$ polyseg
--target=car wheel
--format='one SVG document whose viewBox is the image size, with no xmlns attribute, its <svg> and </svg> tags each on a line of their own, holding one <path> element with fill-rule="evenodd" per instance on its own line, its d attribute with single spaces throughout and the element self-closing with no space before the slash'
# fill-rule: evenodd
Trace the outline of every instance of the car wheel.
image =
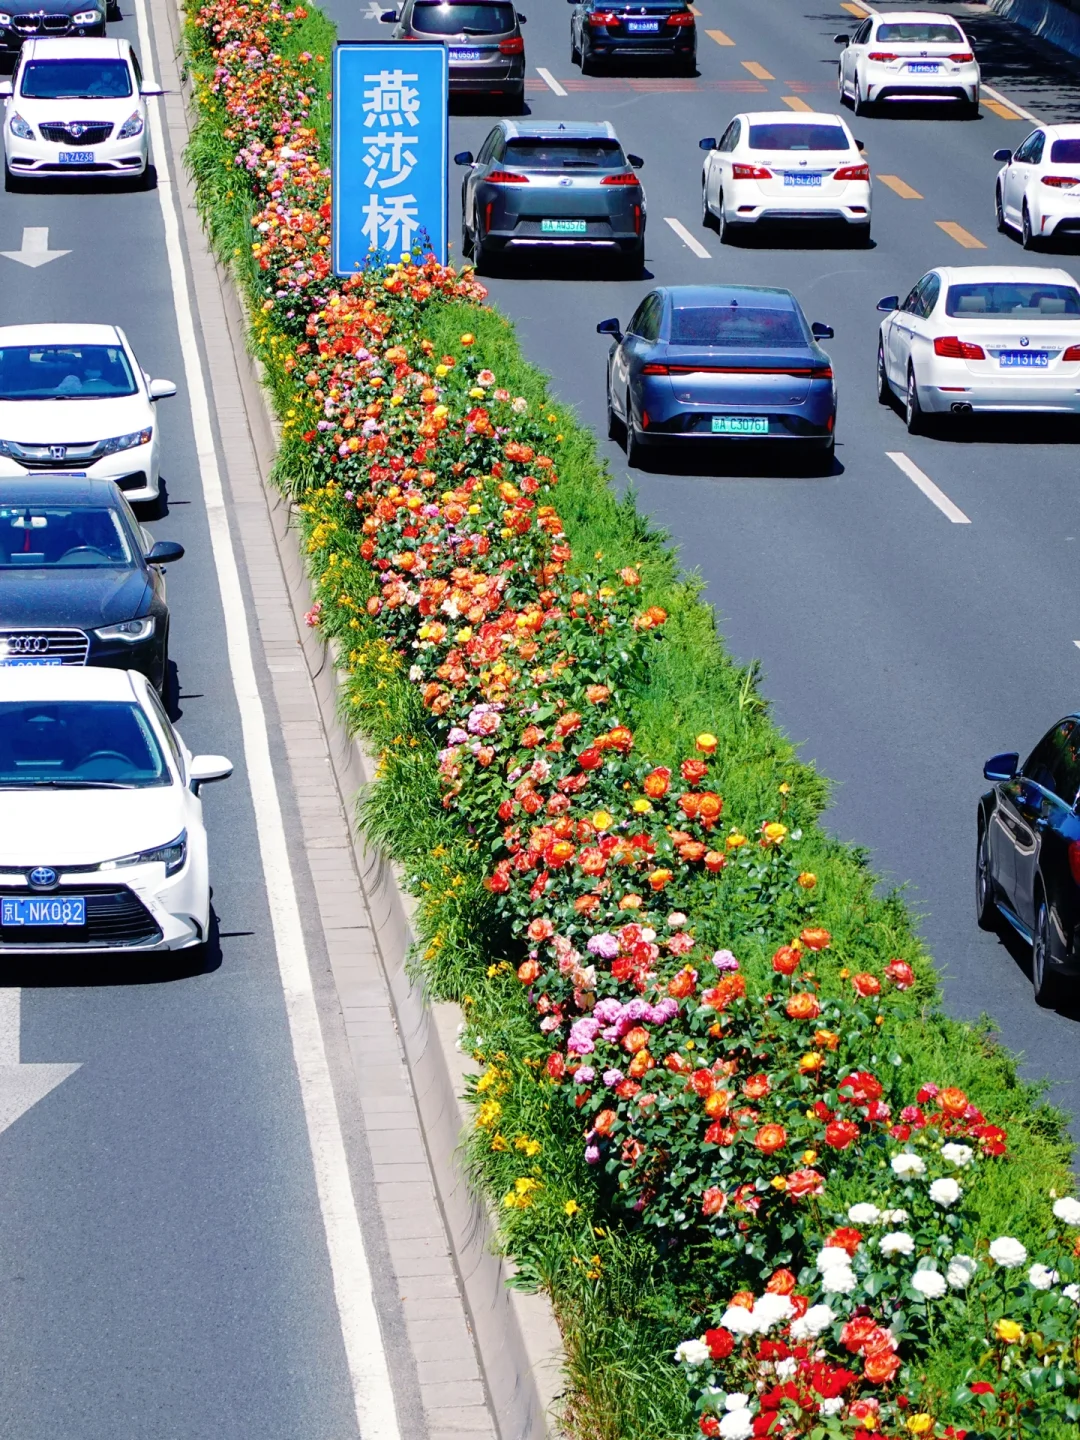
<svg viewBox="0 0 1080 1440">
<path fill-rule="evenodd" d="M 4 183 L 5 191 L 9 193 L 20 193 L 24 188 L 25 182 L 23 177 L 14 175 L 5 162 L 4 177 Z"/>
<path fill-rule="evenodd" d="M 891 385 L 888 378 L 884 355 L 883 342 L 879 337 L 876 372 L 877 386 L 877 398 L 880 405 L 888 407 L 892 406 L 894 397 Z"/>
<path fill-rule="evenodd" d="M 704 228 L 715 231 L 719 228 L 717 219 L 710 207 L 707 198 L 707 187 L 704 173 L 702 179 L 701 197 L 702 211 L 702 224 Z"/>
<path fill-rule="evenodd" d="M 623 442 L 625 426 L 616 414 L 613 407 L 609 379 L 606 389 L 607 430 L 608 438 L 619 443 Z"/>
<path fill-rule="evenodd" d="M 627 464 L 632 468 L 642 468 L 644 463 L 644 448 L 641 442 L 639 433 L 634 425 L 632 406 L 630 402 L 629 392 L 627 392 L 625 404 L 625 443 Z"/>
<path fill-rule="evenodd" d="M 640 279 L 643 270 L 645 258 L 644 243 L 643 241 L 632 250 L 623 254 L 621 262 L 621 269 L 625 279 Z"/>
<path fill-rule="evenodd" d="M 1038 905 L 1036 913 L 1032 947 L 1032 982 L 1036 1003 L 1042 1007 L 1052 1007 L 1055 1001 L 1058 989 L 1058 977 L 1052 968 L 1051 959 L 1051 930 L 1048 908 L 1044 897 L 1038 895 Z"/>
<path fill-rule="evenodd" d="M 737 228 L 725 219 L 725 215 L 723 191 L 718 195 L 718 210 L 714 212 L 716 216 L 715 229 L 721 244 L 736 244 Z"/>
<path fill-rule="evenodd" d="M 1002 233 L 1006 233 L 1008 228 L 1003 209 L 1001 189 L 999 185 L 995 190 L 995 210 L 997 230 Z"/>
<path fill-rule="evenodd" d="M 976 916 L 978 925 L 982 930 L 993 931 L 997 929 L 998 913 L 994 898 L 994 888 L 990 860 L 988 836 L 985 825 L 980 822 L 978 833 L 976 865 Z"/>
<path fill-rule="evenodd" d="M 571 31 L 571 36 L 570 57 L 572 65 L 580 65 L 581 61 L 581 51 L 575 39 L 574 31 L 572 26 Z"/>
<path fill-rule="evenodd" d="M 871 240 L 871 226 L 868 224 L 849 225 L 848 230 L 849 243 L 856 248 L 866 248 L 870 246 Z"/>
<path fill-rule="evenodd" d="M 1028 206 L 1025 200 L 1022 212 L 1021 237 L 1023 248 L 1031 251 L 1036 245 L 1036 238 L 1033 234 Z"/>
<path fill-rule="evenodd" d="M 923 432 L 924 427 L 924 418 L 918 395 L 916 378 L 913 367 L 909 365 L 905 398 L 905 422 L 909 433 L 915 435 Z"/>
<path fill-rule="evenodd" d="M 859 79 L 856 76 L 853 104 L 853 109 L 856 116 L 864 116 L 868 114 L 871 108 L 870 103 L 863 98 Z"/>
<path fill-rule="evenodd" d="M 838 63 L 837 70 L 837 86 L 839 102 L 843 107 L 848 104 L 848 99 L 844 85 L 842 68 Z"/>
<path fill-rule="evenodd" d="M 581 52 L 580 66 L 583 75 L 590 76 L 597 74 L 597 68 L 595 60 L 584 47 Z"/>
<path fill-rule="evenodd" d="M 463 259 L 471 259 L 473 256 L 473 237 L 465 220 L 463 212 L 461 239 L 461 252 Z"/>
</svg>

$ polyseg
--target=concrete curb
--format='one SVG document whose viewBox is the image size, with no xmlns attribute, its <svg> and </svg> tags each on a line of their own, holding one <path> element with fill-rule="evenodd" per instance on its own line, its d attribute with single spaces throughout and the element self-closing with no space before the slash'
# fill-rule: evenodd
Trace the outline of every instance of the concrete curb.
<svg viewBox="0 0 1080 1440">
<path fill-rule="evenodd" d="M 1074 55 L 1080 56 L 1080 13 L 1054 0 L 987 0 L 989 9 L 1043 39 Z"/>
</svg>

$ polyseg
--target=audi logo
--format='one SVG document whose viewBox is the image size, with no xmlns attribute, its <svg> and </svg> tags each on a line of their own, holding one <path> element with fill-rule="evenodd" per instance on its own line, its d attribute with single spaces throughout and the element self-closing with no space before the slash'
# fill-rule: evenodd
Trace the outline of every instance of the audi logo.
<svg viewBox="0 0 1080 1440">
<path fill-rule="evenodd" d="M 40 635 L 16 635 L 7 637 L 3 643 L 8 654 L 22 654 L 27 655 L 48 653 L 49 643 L 48 637 Z"/>
</svg>

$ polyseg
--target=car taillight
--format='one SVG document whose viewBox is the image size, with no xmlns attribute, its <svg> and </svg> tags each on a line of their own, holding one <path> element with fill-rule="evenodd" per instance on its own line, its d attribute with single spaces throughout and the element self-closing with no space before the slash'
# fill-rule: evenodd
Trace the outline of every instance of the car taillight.
<svg viewBox="0 0 1080 1440">
<path fill-rule="evenodd" d="M 524 43 L 523 38 L 519 35 L 502 40 L 499 44 L 499 53 L 506 55 L 516 55 L 524 53 Z"/>
<path fill-rule="evenodd" d="M 636 174 L 632 172 L 616 174 L 603 177 L 602 185 L 634 186 L 638 186 L 640 183 Z"/>
<path fill-rule="evenodd" d="M 857 164 L 841 167 L 834 174 L 834 180 L 853 181 L 867 181 L 871 178 L 868 164 Z"/>
<path fill-rule="evenodd" d="M 1071 841 L 1068 847 L 1068 861 L 1071 875 L 1075 883 L 1080 884 L 1080 842 L 1076 841 Z"/>
<path fill-rule="evenodd" d="M 811 378 L 819 380 L 822 379 L 833 379 L 833 371 L 831 366 L 826 366 L 817 368 L 811 371 Z"/>
<path fill-rule="evenodd" d="M 689 12 L 677 12 L 667 18 L 666 23 L 668 27 L 678 27 L 693 26 L 695 16 Z"/>
<path fill-rule="evenodd" d="M 1067 188 L 1080 185 L 1080 177 L 1048 175 L 1041 177 L 1041 183 L 1050 187 L 1057 188 Z"/>
<path fill-rule="evenodd" d="M 528 177 L 513 172 L 496 170 L 489 173 L 486 178 L 489 183 L 504 184 L 516 184 L 529 183 Z"/>
<path fill-rule="evenodd" d="M 587 17 L 587 22 L 590 26 L 597 27 L 601 27 L 615 25 L 619 24 L 619 18 L 614 12 L 591 12 Z"/>
<path fill-rule="evenodd" d="M 974 58 L 973 52 L 968 51 L 951 54 L 947 57 L 951 62 L 961 64 L 973 62 Z"/>
<path fill-rule="evenodd" d="M 947 358 L 980 359 L 985 358 L 985 352 L 981 346 L 963 341 L 956 337 L 937 337 L 934 341 L 934 351 L 936 355 Z"/>
<path fill-rule="evenodd" d="M 770 170 L 762 166 L 736 163 L 732 168 L 732 178 L 737 179 L 766 179 L 773 178 Z"/>
<path fill-rule="evenodd" d="M 869 52 L 867 58 L 872 61 L 887 63 L 897 60 L 899 57 L 895 54 L 888 52 Z"/>
<path fill-rule="evenodd" d="M 1074 345 L 1067 348 L 1062 355 L 1062 361 L 1075 362 L 1080 361 L 1080 345 Z"/>
<path fill-rule="evenodd" d="M 633 206 L 634 226 L 635 234 L 641 235 L 642 205 L 635 203 Z"/>
<path fill-rule="evenodd" d="M 668 375 L 670 372 L 668 366 L 657 363 L 648 363 L 643 366 L 642 373 L 645 375 Z"/>
</svg>

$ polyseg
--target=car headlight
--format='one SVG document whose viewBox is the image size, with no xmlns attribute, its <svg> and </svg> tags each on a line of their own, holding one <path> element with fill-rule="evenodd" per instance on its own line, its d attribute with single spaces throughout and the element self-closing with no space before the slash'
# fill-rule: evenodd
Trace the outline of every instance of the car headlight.
<svg viewBox="0 0 1080 1440">
<path fill-rule="evenodd" d="M 132 138 L 142 133 L 144 126 L 143 119 L 139 113 L 135 112 L 127 119 L 117 132 L 117 139 L 123 139 Z"/>
<path fill-rule="evenodd" d="M 153 433 L 152 426 L 139 431 L 105 440 L 99 446 L 101 455 L 108 455 L 149 443 Z"/>
<path fill-rule="evenodd" d="M 138 865 L 153 863 L 164 863 L 166 876 L 174 874 L 182 868 L 186 862 L 187 844 L 186 829 L 172 841 L 162 846 L 103 862 L 98 867 L 99 871 L 108 871 Z"/>
<path fill-rule="evenodd" d="M 90 25 L 98 23 L 101 18 L 101 12 L 95 9 L 79 12 L 73 15 L 72 20 L 75 25 Z"/>
<path fill-rule="evenodd" d="M 15 443 L 0 439 L 0 456 L 12 457 L 14 454 L 14 447 Z"/>
<path fill-rule="evenodd" d="M 32 128 L 17 112 L 13 112 L 9 122 L 11 132 L 19 138 L 26 140 L 34 140 L 35 134 Z"/>
<path fill-rule="evenodd" d="M 96 629 L 94 633 L 100 640 L 111 640 L 118 639 L 133 643 L 149 639 L 155 633 L 156 621 L 154 616 L 147 616 Z"/>
<path fill-rule="evenodd" d="M 0 26 L 5 27 L 10 27 L 12 23 L 12 17 L 10 13 L 4 12 L 0 12 Z"/>
</svg>

